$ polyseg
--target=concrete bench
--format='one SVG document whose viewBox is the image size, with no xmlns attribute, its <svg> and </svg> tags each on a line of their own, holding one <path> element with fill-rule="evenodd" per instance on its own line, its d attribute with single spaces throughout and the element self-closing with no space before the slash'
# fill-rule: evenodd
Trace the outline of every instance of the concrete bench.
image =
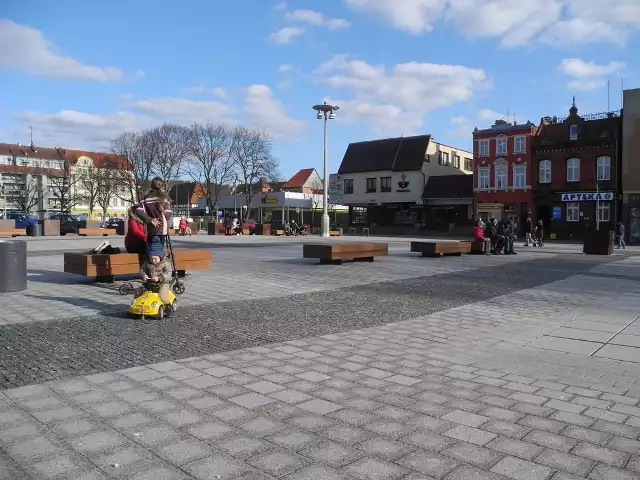
<svg viewBox="0 0 640 480">
<path fill-rule="evenodd" d="M 303 245 L 303 258 L 315 258 L 320 260 L 320 264 L 334 264 L 339 265 L 345 259 L 360 260 L 373 262 L 376 256 L 388 256 L 388 243 L 327 243 L 325 244 L 307 244 Z"/>
<path fill-rule="evenodd" d="M 95 277 L 96 281 L 107 282 L 113 282 L 115 275 L 138 274 L 140 270 L 138 255 L 126 253 L 112 254 L 98 254 L 65 252 L 64 257 L 64 272 L 89 277 Z M 179 277 L 184 277 L 187 270 L 194 270 L 211 268 L 211 250 L 174 250 L 176 268 Z"/>
<path fill-rule="evenodd" d="M 13 237 L 22 236 L 26 236 L 26 230 L 24 229 L 18 229 L 14 228 L 12 229 L 6 229 L 0 230 L 0 236 L 7 236 Z"/>
<path fill-rule="evenodd" d="M 415 242 L 411 242 L 411 252 L 421 253 L 423 257 L 439 257 L 443 255 L 448 256 L 460 256 L 464 253 L 471 253 L 471 242 L 467 241 L 453 242 L 455 241 L 441 242 L 436 242 L 417 241 Z"/>
<path fill-rule="evenodd" d="M 78 236 L 107 236 L 116 234 L 116 229 L 111 229 L 89 228 L 78 228 Z"/>
</svg>

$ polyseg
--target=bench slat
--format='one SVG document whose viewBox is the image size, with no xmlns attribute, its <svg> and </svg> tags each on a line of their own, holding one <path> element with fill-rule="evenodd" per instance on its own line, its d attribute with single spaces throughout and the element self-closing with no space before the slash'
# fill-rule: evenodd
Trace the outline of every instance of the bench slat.
<svg viewBox="0 0 640 480">
<path fill-rule="evenodd" d="M 87 235 L 101 236 L 116 235 L 116 229 L 109 229 L 89 228 L 78 228 L 78 236 L 89 236 Z"/>
<path fill-rule="evenodd" d="M 411 242 L 411 252 L 413 252 L 431 255 L 471 253 L 471 242 L 466 241 L 456 242 L 452 241 L 442 242 L 426 242 L 418 241 L 416 242 Z"/>
</svg>

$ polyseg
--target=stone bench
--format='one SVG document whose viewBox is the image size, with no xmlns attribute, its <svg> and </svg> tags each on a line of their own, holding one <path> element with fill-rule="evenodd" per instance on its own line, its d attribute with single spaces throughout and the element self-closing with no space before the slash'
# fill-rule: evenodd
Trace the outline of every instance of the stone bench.
<svg viewBox="0 0 640 480">
<path fill-rule="evenodd" d="M 457 242 L 453 241 L 441 242 L 434 241 L 430 242 L 424 241 L 411 242 L 411 252 L 421 253 L 423 257 L 439 257 L 443 255 L 448 256 L 460 256 L 464 253 L 471 253 L 471 242 L 467 241 L 463 241 Z"/>
<path fill-rule="evenodd" d="M 26 230 L 24 229 L 20 229 L 14 228 L 12 229 L 4 229 L 0 230 L 0 237 L 3 236 L 17 237 L 18 236 L 26 236 Z"/>
<path fill-rule="evenodd" d="M 116 275 L 138 274 L 140 270 L 138 254 L 121 253 L 117 254 L 98 254 L 66 252 L 64 256 L 64 272 L 89 277 L 95 277 L 97 281 L 112 283 Z M 184 277 L 187 270 L 211 269 L 211 250 L 174 250 L 176 268 L 179 277 Z"/>
<path fill-rule="evenodd" d="M 334 264 L 339 265 L 345 259 L 360 260 L 373 262 L 376 256 L 388 256 L 388 243 L 327 243 L 325 244 L 307 244 L 303 245 L 303 258 L 315 258 L 320 260 L 320 264 Z"/>
<path fill-rule="evenodd" d="M 78 236 L 108 236 L 116 234 L 116 229 L 111 229 L 89 228 L 78 228 Z"/>
</svg>

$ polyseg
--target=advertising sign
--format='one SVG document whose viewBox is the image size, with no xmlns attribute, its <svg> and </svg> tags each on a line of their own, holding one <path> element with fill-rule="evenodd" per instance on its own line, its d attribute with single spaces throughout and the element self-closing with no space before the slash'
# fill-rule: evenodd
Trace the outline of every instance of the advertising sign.
<svg viewBox="0 0 640 480">
<path fill-rule="evenodd" d="M 613 201 L 613 192 L 571 192 L 569 193 L 562 193 L 561 195 L 562 201 L 567 202 L 592 201 Z"/>
</svg>

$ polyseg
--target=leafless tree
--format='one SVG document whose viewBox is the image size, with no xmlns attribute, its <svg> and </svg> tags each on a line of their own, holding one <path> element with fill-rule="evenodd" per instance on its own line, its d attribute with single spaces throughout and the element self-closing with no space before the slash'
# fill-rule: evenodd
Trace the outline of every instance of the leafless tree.
<svg viewBox="0 0 640 480">
<path fill-rule="evenodd" d="M 52 172 L 49 181 L 50 192 L 55 201 L 58 210 L 62 213 L 68 213 L 79 204 L 79 200 L 78 191 L 79 177 L 72 172 L 70 161 L 64 161 L 64 167 L 59 171 Z"/>
<path fill-rule="evenodd" d="M 314 173 L 313 179 L 309 185 L 312 190 L 311 198 L 312 208 L 312 220 L 311 222 L 314 226 L 316 212 L 322 204 L 322 197 L 318 195 L 323 193 L 323 183 Z"/>
<path fill-rule="evenodd" d="M 243 126 L 239 126 L 234 129 L 231 150 L 236 172 L 238 177 L 244 184 L 245 205 L 247 206 L 247 214 L 250 214 L 250 207 L 253 196 L 258 193 L 255 186 L 262 177 L 271 177 L 274 173 L 278 171 L 278 163 L 272 154 L 272 139 L 267 133 L 261 130 L 254 130 Z"/>
<path fill-rule="evenodd" d="M 178 180 L 182 172 L 183 164 L 190 153 L 190 129 L 186 127 L 170 124 L 164 124 L 143 133 L 148 139 L 155 153 L 152 163 L 154 174 L 164 179 L 166 191 L 170 191 L 172 184 Z"/>
<path fill-rule="evenodd" d="M 42 198 L 43 191 L 37 175 L 25 172 L 24 177 L 24 184 L 17 188 L 12 185 L 4 185 L 7 203 L 11 202 L 15 204 L 20 212 L 28 213 L 39 204 Z"/>
<path fill-rule="evenodd" d="M 103 213 L 103 220 L 111 204 L 112 199 L 117 198 L 116 194 L 118 183 L 119 185 L 119 179 L 116 170 L 108 168 L 100 168 L 98 175 L 98 185 L 96 201 L 101 208 Z"/>
<path fill-rule="evenodd" d="M 232 148 L 235 130 L 222 123 L 212 123 L 200 124 L 196 123 L 190 127 L 190 158 L 186 170 L 195 182 L 200 184 L 202 192 L 206 197 L 208 206 L 213 215 L 214 209 L 217 213 L 218 203 L 222 186 L 231 181 L 235 177 L 233 152 Z"/>
<path fill-rule="evenodd" d="M 150 180 L 154 175 L 154 159 L 157 153 L 154 142 L 148 132 L 126 132 L 114 139 L 111 144 L 111 148 L 112 152 L 122 158 L 125 164 L 115 172 L 115 177 L 121 187 L 114 193 L 119 196 L 123 196 L 126 201 L 136 200 L 142 198 L 148 189 Z"/>
<path fill-rule="evenodd" d="M 98 198 L 100 185 L 101 175 L 100 169 L 92 163 L 89 166 L 83 167 L 75 173 L 79 176 L 78 183 L 79 191 L 78 196 L 80 202 L 88 206 L 89 216 L 91 218 L 98 202 Z"/>
</svg>

